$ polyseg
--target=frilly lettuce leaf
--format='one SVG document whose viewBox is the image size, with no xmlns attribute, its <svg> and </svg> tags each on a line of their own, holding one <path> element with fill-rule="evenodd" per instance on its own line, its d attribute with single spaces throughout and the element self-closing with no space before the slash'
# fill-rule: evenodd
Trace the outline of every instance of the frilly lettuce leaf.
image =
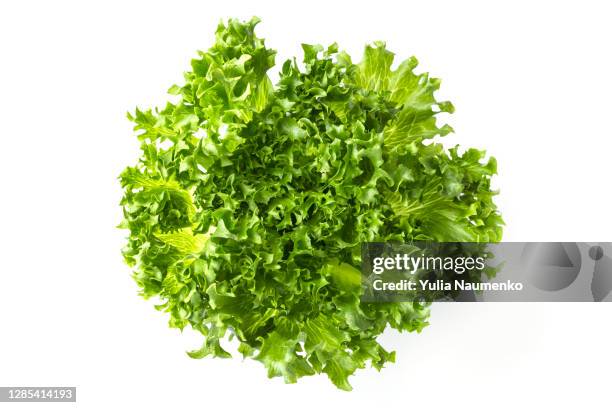
<svg viewBox="0 0 612 408">
<path fill-rule="evenodd" d="M 190 326 L 204 335 L 203 347 L 188 354 L 192 357 L 230 357 L 221 342 L 234 338 L 242 356 L 262 362 L 269 376 L 295 382 L 302 376 L 325 373 L 337 387 L 350 391 L 349 376 L 368 364 L 379 369 L 396 356 L 386 350 L 375 340 L 387 327 L 402 331 L 419 331 L 427 325 L 428 308 L 415 303 L 360 303 L 359 275 L 361 242 L 398 240 L 495 241 L 501 239 L 502 221 L 493 201 L 490 179 L 497 171 L 496 161 L 477 149 L 446 149 L 434 139 L 452 132 L 450 126 L 438 123 L 438 113 L 454 111 L 451 102 L 437 101 L 434 95 L 441 82 L 425 73 L 416 73 L 417 61 L 412 57 L 392 69 L 394 56 L 381 41 L 366 47 L 363 59 L 357 65 L 335 43 L 328 47 L 304 44 L 303 65 L 291 59 L 281 64 L 279 81 L 274 85 L 266 72 L 275 64 L 275 52 L 254 34 L 258 18 L 244 23 L 233 19 L 219 25 L 214 46 L 194 58 L 182 84 L 171 87 L 169 92 L 180 99 L 159 109 L 137 110 L 129 115 L 141 144 L 142 154 L 138 163 L 122 172 L 124 222 L 120 225 L 130 231 L 124 255 L 144 296 L 160 298 L 158 309 L 169 313 L 171 328 Z"/>
</svg>

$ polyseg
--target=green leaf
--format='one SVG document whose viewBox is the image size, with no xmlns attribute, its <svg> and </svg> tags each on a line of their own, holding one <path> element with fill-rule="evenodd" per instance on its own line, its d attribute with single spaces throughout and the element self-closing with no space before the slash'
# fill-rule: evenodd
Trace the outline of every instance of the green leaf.
<svg viewBox="0 0 612 408">
<path fill-rule="evenodd" d="M 328 361 L 323 370 L 334 384 L 339 388 L 346 391 L 351 391 L 352 387 L 348 381 L 348 377 L 353 374 L 356 369 L 359 368 L 354 359 L 348 354 L 343 352 L 339 352 L 332 358 Z"/>
<path fill-rule="evenodd" d="M 330 276 L 335 284 L 348 292 L 355 292 L 361 284 L 361 272 L 356 268 L 346 263 L 339 263 L 336 258 L 325 265 L 321 272 L 322 276 Z"/>
<path fill-rule="evenodd" d="M 302 376 L 315 374 L 315 372 L 305 359 L 296 353 L 297 339 L 291 339 L 285 338 L 276 332 L 272 332 L 268 337 L 264 339 L 259 354 L 254 358 L 262 362 L 267 369 L 269 378 L 280 376 L 284 378 L 287 383 L 294 383 Z"/>
<path fill-rule="evenodd" d="M 179 251 L 186 254 L 196 254 L 202 251 L 209 237 L 207 234 L 195 234 L 195 236 L 189 227 L 175 232 L 167 233 L 160 233 L 156 234 L 156 237 L 166 244 L 170 245 Z"/>
<path fill-rule="evenodd" d="M 213 340 L 207 339 L 201 348 L 193 351 L 187 352 L 188 356 L 195 359 L 201 359 L 210 355 L 211 356 L 223 358 L 232 358 L 231 354 L 226 351 L 222 348 L 217 340 Z"/>
</svg>

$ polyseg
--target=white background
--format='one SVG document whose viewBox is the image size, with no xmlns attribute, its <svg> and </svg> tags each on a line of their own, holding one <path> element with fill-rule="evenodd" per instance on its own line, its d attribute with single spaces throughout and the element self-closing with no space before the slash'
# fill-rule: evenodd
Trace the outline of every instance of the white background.
<svg viewBox="0 0 612 408">
<path fill-rule="evenodd" d="M 432 307 L 431 326 L 418 335 L 387 332 L 380 341 L 398 352 L 397 362 L 379 373 L 368 368 L 352 378 L 353 393 L 337 391 L 324 376 L 305 378 L 295 386 L 268 379 L 260 363 L 238 360 L 190 360 L 183 352 L 201 345 L 197 336 L 167 329 L 167 318 L 140 297 L 120 254 L 124 232 L 113 228 L 120 220 L 118 173 L 138 158 L 138 147 L 124 112 L 164 102 L 166 88 L 180 80 L 196 50 L 210 47 L 217 22 L 223 17 L 263 17 L 257 32 L 279 53 L 277 62 L 301 53 L 300 42 L 337 42 L 358 60 L 364 43 L 384 39 L 400 58 L 417 55 L 423 69 L 444 79 L 440 96 L 452 100 L 457 109 L 450 122 L 456 131 L 447 142 L 484 148 L 499 159 L 498 202 L 507 223 L 505 240 L 612 241 L 610 169 L 610 113 L 612 106 L 611 11 L 604 1 L 544 2 L 401 1 L 201 2 L 61 1 L 2 1 L 0 12 L 0 385 L 78 385 L 78 407 L 134 406 L 249 406 L 253 407 L 410 406 L 498 407 L 533 406 L 609 406 L 612 353 L 611 304 L 445 304 Z"/>
</svg>

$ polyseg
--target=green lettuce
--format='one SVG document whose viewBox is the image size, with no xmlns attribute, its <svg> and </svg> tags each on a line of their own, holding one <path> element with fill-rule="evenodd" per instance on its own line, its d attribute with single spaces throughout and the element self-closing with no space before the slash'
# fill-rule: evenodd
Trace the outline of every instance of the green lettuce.
<svg viewBox="0 0 612 408">
<path fill-rule="evenodd" d="M 194 59 L 182 85 L 169 88 L 175 102 L 154 110 L 137 110 L 127 116 L 133 123 L 143 152 L 138 163 L 122 172 L 124 222 L 120 224 L 130 232 L 123 253 L 145 298 L 157 297 L 163 301 L 157 308 L 169 314 L 171 328 L 191 327 L 204 335 L 203 347 L 187 354 L 194 358 L 231 356 L 221 343 L 237 341 L 239 354 L 263 363 L 270 377 L 279 376 L 292 383 L 302 376 L 324 372 L 337 387 L 350 391 L 349 376 L 368 364 L 378 369 L 396 357 L 377 342 L 377 338 L 388 326 L 399 331 L 419 331 L 427 325 L 428 308 L 417 303 L 360 303 L 361 242 L 426 240 L 487 242 L 501 239 L 502 221 L 494 203 L 490 183 L 497 162 L 478 149 L 446 149 L 433 138 L 451 133 L 451 126 L 438 124 L 437 114 L 454 112 L 452 103 L 434 99 L 441 80 L 414 71 L 418 61 L 411 57 L 392 70 L 394 55 L 379 41 L 367 47 L 359 64 L 337 46 L 303 45 L 303 64 L 290 59 L 281 65 L 279 81 L 274 85 L 266 72 L 275 65 L 275 52 L 254 34 L 257 18 L 245 23 L 234 20 L 219 25 L 214 46 Z"/>
</svg>

